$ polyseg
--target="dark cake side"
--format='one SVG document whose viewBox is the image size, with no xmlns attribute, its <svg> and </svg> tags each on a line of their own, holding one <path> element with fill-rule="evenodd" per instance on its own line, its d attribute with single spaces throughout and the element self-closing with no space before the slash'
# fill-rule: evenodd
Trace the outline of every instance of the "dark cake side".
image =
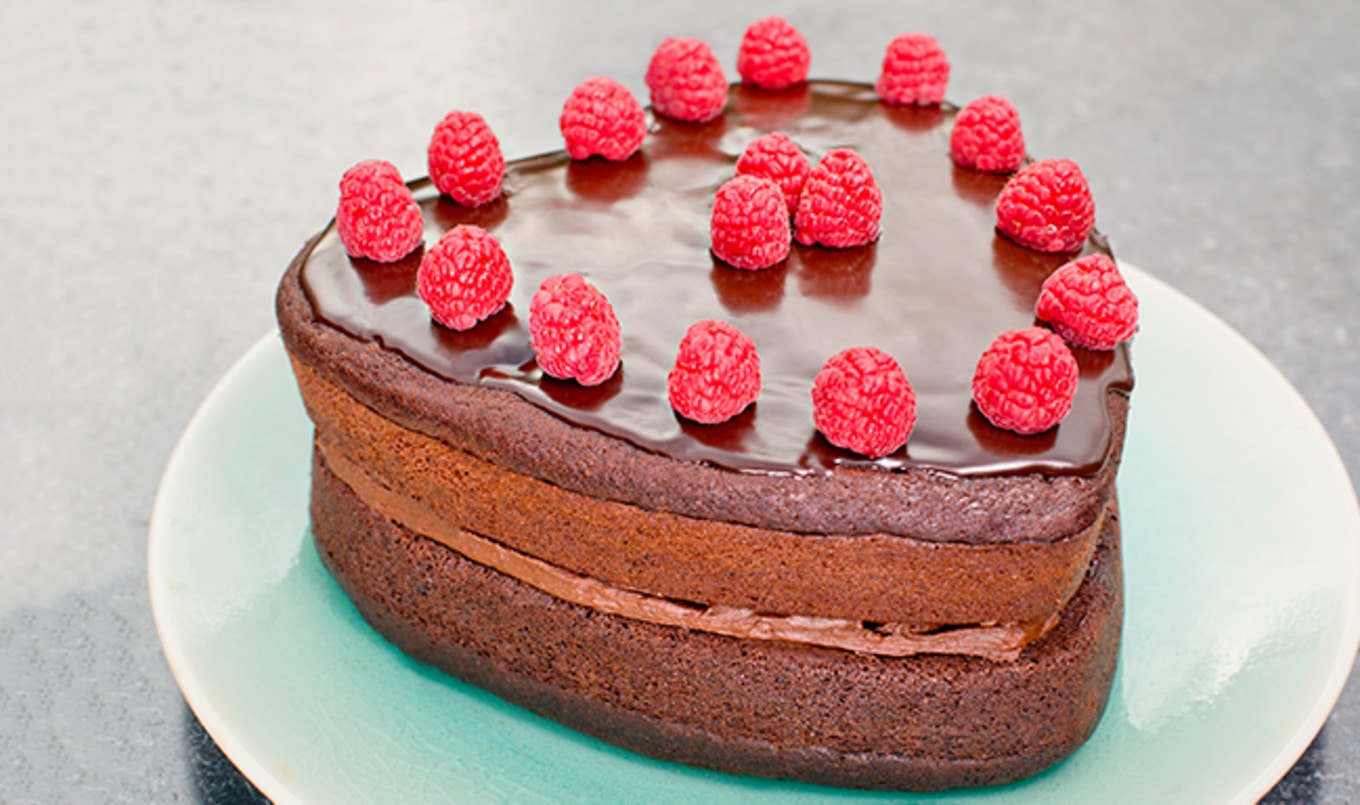
<svg viewBox="0 0 1360 805">
<path fill-rule="evenodd" d="M 313 476 L 312 526 L 323 561 L 367 620 L 406 653 L 522 706 L 609 742 L 651 756 L 738 773 L 785 777 L 853 787 L 927 789 L 1004 783 L 1037 772 L 1075 751 L 1094 729 L 1105 707 L 1117 654 L 1123 607 L 1116 513 L 1108 517 L 1089 575 L 1054 629 L 1011 664 L 951 655 L 884 658 L 782 643 L 746 641 L 627 620 L 569 604 L 474 563 L 367 510 L 317 455 Z"/>
</svg>

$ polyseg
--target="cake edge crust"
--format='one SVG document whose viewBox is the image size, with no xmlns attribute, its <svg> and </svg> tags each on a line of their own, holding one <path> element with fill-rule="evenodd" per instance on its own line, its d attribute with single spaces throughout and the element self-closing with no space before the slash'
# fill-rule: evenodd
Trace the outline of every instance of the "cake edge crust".
<svg viewBox="0 0 1360 805">
<path fill-rule="evenodd" d="M 1105 462 L 1093 477 L 1034 472 L 965 478 L 937 470 L 914 468 L 892 472 L 844 467 L 832 473 L 808 475 L 738 472 L 652 453 L 614 437 L 568 423 L 508 391 L 455 384 L 434 375 L 374 341 L 357 339 L 318 318 L 301 284 L 301 271 L 319 235 L 307 242 L 284 274 L 275 299 L 281 336 L 288 353 L 382 416 L 508 469 L 584 495 L 691 517 L 807 534 L 897 534 L 927 541 L 989 544 L 1024 541 L 1052 542 L 1091 527 L 1112 497 L 1124 441 L 1129 397 L 1116 389 L 1107 394 L 1112 430 Z"/>
</svg>

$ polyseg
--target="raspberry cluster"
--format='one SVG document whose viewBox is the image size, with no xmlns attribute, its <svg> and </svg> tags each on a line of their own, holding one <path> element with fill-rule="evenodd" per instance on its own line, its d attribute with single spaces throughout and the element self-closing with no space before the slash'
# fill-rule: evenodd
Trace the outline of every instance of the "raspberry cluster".
<svg viewBox="0 0 1360 805">
<path fill-rule="evenodd" d="M 782 132 L 770 132 L 751 141 L 737 162 L 735 174 L 714 195 L 709 240 L 714 257 L 737 269 L 760 270 L 785 260 L 794 240 L 806 247 L 852 248 L 872 243 L 880 234 L 884 198 L 868 164 L 851 148 L 833 148 L 813 167 L 799 145 Z M 1095 254 L 1060 266 L 1045 282 L 1035 306 L 1036 318 L 1054 328 L 1031 327 L 998 335 L 976 364 L 972 385 L 976 406 L 992 424 L 1025 435 L 1055 427 L 1070 409 L 1077 384 L 1077 365 L 1068 345 L 1106 351 L 1131 337 L 1137 328 L 1138 303 L 1112 259 Z M 1047 252 L 1076 252 L 1094 226 L 1094 204 L 1085 177 L 1070 159 L 1027 161 L 1018 112 L 1004 97 L 988 94 L 959 110 L 950 134 L 950 156 L 961 168 L 1013 174 L 996 201 L 997 230 L 1026 248 Z M 830 443 L 875 459 L 904 446 L 916 422 L 916 395 L 897 361 L 876 347 L 847 348 L 826 361 L 811 388 L 814 424 Z M 545 280 L 531 299 L 528 325 L 537 365 L 548 376 L 592 386 L 605 382 L 619 370 L 622 339 L 618 320 L 607 297 L 578 274 L 562 274 Z M 667 381 L 668 400 L 679 416 L 702 425 L 728 421 L 750 406 L 761 393 L 760 358 L 752 340 L 730 323 L 707 319 L 693 323 L 681 341 Z M 437 323 L 456 330 L 468 330 L 506 306 L 514 279 L 509 259 L 494 236 L 474 225 L 450 229 L 422 257 L 415 288 Z M 357 164 L 342 176 L 335 227 L 351 256 L 390 263 L 411 254 L 422 242 L 424 224 L 419 206 L 393 164 L 375 160 Z M 558 120 L 567 154 L 575 160 L 625 161 L 639 152 L 647 136 L 647 113 L 626 87 L 608 76 L 583 80 L 565 100 Z M 453 110 L 436 125 L 427 153 L 431 181 L 439 191 L 465 207 L 483 206 L 502 196 L 506 164 L 497 138 L 481 115 Z M 699 39 L 670 37 L 655 49 L 644 76 L 654 113 L 682 124 L 708 122 L 722 114 L 729 94 L 724 71 L 708 45 Z M 742 38 L 735 65 L 743 83 L 759 90 L 783 90 L 806 81 L 811 57 L 806 38 L 782 16 L 752 22 Z M 875 89 L 886 104 L 936 105 L 943 101 L 951 64 L 935 38 L 907 32 L 889 42 Z"/>
</svg>

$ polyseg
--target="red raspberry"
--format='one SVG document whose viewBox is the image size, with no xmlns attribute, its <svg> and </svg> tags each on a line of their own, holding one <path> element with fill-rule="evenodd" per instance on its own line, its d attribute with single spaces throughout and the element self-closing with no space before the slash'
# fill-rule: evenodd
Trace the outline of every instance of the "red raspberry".
<svg viewBox="0 0 1360 805">
<path fill-rule="evenodd" d="M 708 45 L 699 39 L 670 37 L 663 41 L 652 56 L 645 78 L 649 90 L 652 107 L 658 114 L 682 121 L 703 122 L 716 118 L 722 111 L 726 103 L 728 87 L 721 66 Z"/>
<path fill-rule="evenodd" d="M 799 197 L 812 167 L 801 150 L 784 133 L 774 132 L 755 139 L 747 146 L 736 165 L 737 175 L 763 176 L 776 182 L 783 192 L 790 216 L 796 211 Z"/>
<path fill-rule="evenodd" d="M 715 320 L 701 320 L 690 326 L 679 346 L 674 366 L 668 376 L 668 397 L 674 410 L 687 419 L 704 424 L 717 424 L 728 420 L 740 413 L 758 397 L 761 385 L 759 356 L 750 338 L 729 323 Z"/>
<path fill-rule="evenodd" d="M 828 152 L 810 173 L 802 191 L 795 217 L 795 239 L 804 246 L 816 243 L 836 248 L 846 248 L 864 245 L 878 238 L 882 207 L 882 194 L 867 163 L 854 150 L 836 149 Z"/>
<path fill-rule="evenodd" d="M 474 112 L 452 111 L 445 116 L 435 128 L 428 149 L 427 158 L 430 177 L 438 190 L 462 205 L 472 207 L 484 205 L 496 199 L 501 193 L 505 162 L 498 140 L 482 117 Z"/>
<path fill-rule="evenodd" d="M 394 262 L 411 253 L 421 242 L 423 235 L 423 222 L 420 209 L 396 167 L 386 161 L 370 160 L 356 164 L 344 173 L 340 182 L 340 199 L 336 216 L 337 233 L 348 254 L 385 263 Z"/>
<path fill-rule="evenodd" d="M 784 89 L 806 80 L 810 61 L 810 52 L 806 39 L 781 16 L 771 16 L 750 24 L 745 33 L 737 56 L 737 69 L 744 83 L 766 89 Z"/>
<path fill-rule="evenodd" d="M 942 48 L 933 37 L 920 33 L 905 33 L 895 38 L 886 49 L 880 77 L 875 87 L 878 94 L 889 104 L 933 105 L 942 102 L 950 73 L 950 65 Z"/>
<path fill-rule="evenodd" d="M 513 281 L 510 263 L 499 243 L 482 228 L 471 225 L 459 225 L 446 232 L 435 246 L 425 253 L 417 274 L 417 294 L 430 308 L 432 317 L 439 323 L 454 330 L 465 331 L 499 311 L 508 299 Z"/>
<path fill-rule="evenodd" d="M 828 360 L 815 378 L 812 393 L 815 426 L 832 444 L 877 459 L 894 452 L 906 443 L 916 419 L 916 401 L 914 391 L 896 360 L 883 351 L 873 347 L 856 347 L 842 351 Z"/>
<path fill-rule="evenodd" d="M 1007 173 L 1017 170 L 1024 162 L 1025 146 L 1018 113 L 1012 104 L 1001 96 L 990 95 L 973 100 L 957 114 L 950 138 L 952 159 L 959 165 L 990 172 Z"/>
<path fill-rule="evenodd" d="M 621 333 L 612 305 L 604 295 L 578 275 L 568 274 L 546 278 L 532 299 L 530 306 L 529 328 L 538 366 L 544 373 L 560 379 L 574 379 L 584 386 L 596 386 L 612 376 L 620 363 Z"/>
<path fill-rule="evenodd" d="M 599 155 L 610 161 L 624 161 L 638 151 L 646 133 L 646 122 L 643 108 L 625 87 L 613 79 L 606 77 L 594 77 L 586 80 L 575 88 L 564 104 L 558 123 L 565 141 L 568 154 L 575 160 L 583 160 L 593 155 Z"/>
<path fill-rule="evenodd" d="M 981 413 L 995 426 L 1026 435 L 1040 433 L 1057 425 L 1070 411 L 1077 386 L 1078 370 L 1076 360 L 1060 336 L 1044 328 L 1031 327 L 1005 333 L 997 337 L 983 354 L 978 362 L 972 384 L 973 397 Z"/>
<path fill-rule="evenodd" d="M 1080 249 L 1094 225 L 1095 213 L 1093 200 L 1084 175 L 1073 161 L 1063 159 L 1052 159 L 1035 162 L 1023 168 L 1008 181 L 996 200 L 997 228 L 1020 245 L 1043 252 L 1071 252 Z"/>
<path fill-rule="evenodd" d="M 1072 345 L 1095 350 L 1110 350 L 1133 335 L 1137 327 L 1138 301 L 1114 262 L 1104 255 L 1096 254 L 1064 264 L 1044 281 L 1036 306 L 1036 315 L 1040 320 L 1052 323 L 1059 335 Z"/>
<path fill-rule="evenodd" d="M 711 217 L 711 245 L 715 256 L 731 266 L 744 269 L 760 269 L 775 265 L 787 257 L 791 243 L 788 212 L 784 194 L 773 180 L 761 176 L 739 175 L 727 182 L 717 191 Z"/>
</svg>

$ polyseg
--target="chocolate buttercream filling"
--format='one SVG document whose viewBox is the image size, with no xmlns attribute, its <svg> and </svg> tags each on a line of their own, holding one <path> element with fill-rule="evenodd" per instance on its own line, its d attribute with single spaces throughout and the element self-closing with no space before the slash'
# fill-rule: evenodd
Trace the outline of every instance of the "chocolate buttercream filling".
<svg viewBox="0 0 1360 805">
<path fill-rule="evenodd" d="M 975 656 L 998 662 L 1015 661 L 1025 646 L 1041 637 L 1057 625 L 1061 613 L 1056 611 L 1040 622 L 954 625 L 924 632 L 894 623 L 872 624 L 844 619 L 787 614 L 770 614 L 722 605 L 708 606 L 632 591 L 558 567 L 457 526 L 417 500 L 394 492 L 371 479 L 363 468 L 323 442 L 318 445 L 330 470 L 353 490 L 363 504 L 414 533 L 441 544 L 465 557 L 567 602 L 612 615 L 657 624 L 707 632 L 740 639 L 781 641 L 887 657 L 903 657 L 922 654 L 947 654 Z"/>
</svg>

